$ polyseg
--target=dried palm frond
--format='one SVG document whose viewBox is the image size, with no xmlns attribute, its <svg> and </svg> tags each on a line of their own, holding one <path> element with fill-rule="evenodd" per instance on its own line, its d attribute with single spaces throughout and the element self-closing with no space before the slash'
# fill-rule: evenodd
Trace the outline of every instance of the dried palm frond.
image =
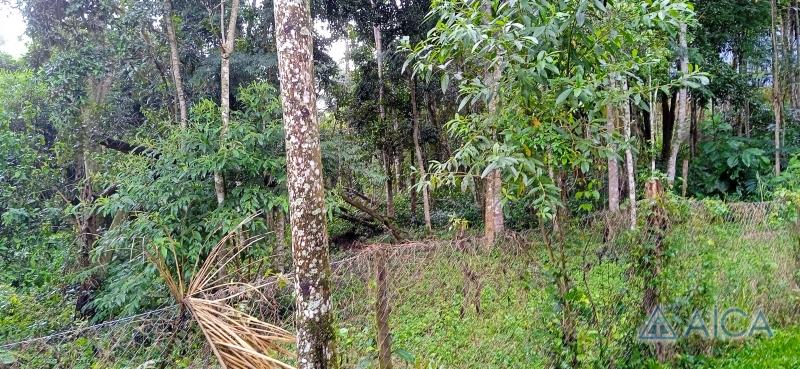
<svg viewBox="0 0 800 369">
<path fill-rule="evenodd" d="M 146 252 L 147 256 L 156 267 L 173 295 L 190 313 L 199 326 L 212 350 L 224 369 L 292 369 L 293 367 L 271 356 L 275 354 L 290 358 L 295 354 L 285 347 L 294 343 L 295 337 L 291 332 L 274 325 L 262 321 L 240 310 L 229 305 L 233 301 L 258 293 L 261 286 L 256 286 L 235 280 L 237 269 L 229 268 L 230 263 L 251 245 L 263 238 L 262 236 L 244 239 L 241 230 L 243 225 L 253 219 L 256 215 L 247 218 L 228 234 L 214 247 L 187 286 L 181 278 L 182 272 L 176 258 L 175 273 L 171 271 L 159 252 Z M 174 246 L 171 251 L 175 255 Z"/>
<path fill-rule="evenodd" d="M 256 368 L 260 369 L 285 368 L 292 368 L 291 366 L 267 355 L 266 353 L 276 353 L 286 356 L 293 356 L 283 345 L 294 343 L 294 336 L 289 332 L 279 327 L 266 323 L 216 300 L 199 299 L 188 297 L 184 302 L 201 329 L 218 359 L 225 368 Z"/>
</svg>

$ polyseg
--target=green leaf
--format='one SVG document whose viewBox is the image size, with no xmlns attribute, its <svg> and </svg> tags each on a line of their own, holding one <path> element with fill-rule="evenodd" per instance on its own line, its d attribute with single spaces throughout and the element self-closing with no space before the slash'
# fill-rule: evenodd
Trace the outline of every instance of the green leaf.
<svg viewBox="0 0 800 369">
<path fill-rule="evenodd" d="M 596 8 L 597 8 L 603 12 L 605 12 L 607 11 L 606 7 L 603 2 L 604 1 L 598 0 L 594 0 L 594 4 Z"/>
<path fill-rule="evenodd" d="M 358 361 L 354 369 L 365 369 L 371 366 L 371 365 L 375 358 L 366 356 L 365 357 L 361 357 Z"/>
<path fill-rule="evenodd" d="M 590 168 L 589 168 L 590 166 L 588 161 L 582 161 L 580 165 L 580 168 L 582 173 L 586 173 L 588 172 Z"/>
<path fill-rule="evenodd" d="M 570 95 L 572 93 L 572 89 L 571 88 L 567 88 L 567 89 L 560 93 L 557 98 L 555 102 L 557 105 L 561 105 Z"/>
<path fill-rule="evenodd" d="M 11 352 L 3 350 L 0 350 L 0 364 L 7 365 L 13 364 L 17 361 L 15 356 Z"/>
<path fill-rule="evenodd" d="M 407 363 L 412 363 L 416 360 L 413 354 L 407 350 L 400 348 L 399 348 L 394 351 L 395 355 Z"/>
</svg>

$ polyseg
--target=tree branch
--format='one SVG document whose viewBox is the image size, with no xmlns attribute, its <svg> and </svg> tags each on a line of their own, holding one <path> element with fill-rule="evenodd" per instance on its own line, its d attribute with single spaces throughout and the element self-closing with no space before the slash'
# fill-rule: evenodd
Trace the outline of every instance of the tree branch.
<svg viewBox="0 0 800 369">
<path fill-rule="evenodd" d="M 343 190 L 341 194 L 342 199 L 350 205 L 363 212 L 381 223 L 387 228 L 394 239 L 398 242 L 405 240 L 403 233 L 393 222 L 390 218 L 386 217 L 381 214 L 350 195 L 348 190 Z"/>
<path fill-rule="evenodd" d="M 127 154 L 146 156 L 156 159 L 160 158 L 160 153 L 154 149 L 139 145 L 140 146 L 135 146 L 127 142 L 109 137 L 103 137 L 101 138 L 95 138 L 98 144 L 107 148 Z"/>
</svg>

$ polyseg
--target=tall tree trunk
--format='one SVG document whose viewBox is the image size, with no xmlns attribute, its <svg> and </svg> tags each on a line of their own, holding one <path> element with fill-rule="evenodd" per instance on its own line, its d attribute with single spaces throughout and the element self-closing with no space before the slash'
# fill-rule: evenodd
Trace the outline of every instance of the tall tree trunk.
<svg viewBox="0 0 800 369">
<path fill-rule="evenodd" d="M 385 184 L 386 208 L 386 215 L 390 218 L 394 218 L 395 214 L 394 205 L 394 177 L 392 169 L 393 168 L 390 151 L 386 146 L 382 152 L 382 160 L 384 168 L 387 178 Z"/>
<path fill-rule="evenodd" d="M 688 156 L 683 159 L 682 164 L 682 183 L 681 194 L 683 197 L 687 197 L 688 185 L 689 162 L 689 158 Z"/>
<path fill-rule="evenodd" d="M 502 200 L 502 177 L 499 169 L 493 169 L 487 176 L 485 180 L 484 219 L 485 226 L 484 233 L 484 246 L 489 247 L 494 244 L 497 236 L 505 233 L 504 222 L 504 217 L 501 200 Z M 488 77 L 488 84 L 492 90 L 492 96 L 488 105 L 488 114 L 492 120 L 497 112 L 499 101 L 499 83 L 501 76 L 501 61 L 495 65 L 493 72 Z M 496 135 L 496 131 L 491 134 Z"/>
<path fill-rule="evenodd" d="M 433 92 L 426 92 L 426 98 L 428 115 L 428 119 L 432 127 L 436 127 L 439 141 L 439 148 L 438 157 L 440 161 L 445 161 L 452 155 L 452 150 L 450 146 L 446 129 L 444 123 L 440 126 L 437 120 L 437 114 L 433 98 Z"/>
<path fill-rule="evenodd" d="M 421 180 L 426 180 L 426 170 L 421 148 L 420 141 L 419 115 L 416 97 L 416 89 L 417 85 L 414 77 L 410 77 L 410 96 L 412 112 L 412 120 L 413 130 L 412 134 L 414 143 L 415 155 L 416 162 Z M 432 231 L 430 208 L 430 205 L 427 186 L 422 187 L 423 208 L 426 231 Z"/>
<path fill-rule="evenodd" d="M 669 186 L 673 185 L 676 174 L 676 169 L 677 159 L 681 146 L 686 140 L 689 133 L 688 106 L 688 90 L 684 85 L 678 92 L 676 115 L 677 131 L 672 142 L 669 159 L 667 166 L 667 179 Z M 687 31 L 687 25 L 681 22 L 679 34 L 679 48 L 680 56 L 679 65 L 681 75 L 688 75 L 688 49 L 686 37 Z"/>
<path fill-rule="evenodd" d="M 771 34 L 772 56 L 772 75 L 773 79 L 772 94 L 772 105 L 774 117 L 774 147 L 775 151 L 774 158 L 774 169 L 775 175 L 781 174 L 781 132 L 783 111 L 779 54 L 780 47 L 777 33 L 778 11 L 778 5 L 776 0 L 771 0 Z"/>
<path fill-rule="evenodd" d="M 502 206 L 502 175 L 498 169 L 493 169 L 487 176 L 485 180 L 484 217 L 485 228 L 484 231 L 484 247 L 488 248 L 495 244 L 497 234 L 501 235 L 505 233 L 504 224 L 504 216 Z M 486 84 L 489 88 L 491 92 L 491 97 L 488 103 L 487 112 L 490 120 L 494 120 L 498 109 L 500 92 L 500 82 L 502 75 L 504 62 L 502 56 L 496 56 L 492 63 L 487 68 L 485 76 Z M 494 2 L 487 0 L 482 0 L 481 5 L 485 16 L 484 23 L 490 22 L 491 15 L 493 11 Z M 496 142 L 497 138 L 496 127 L 493 126 L 491 130 L 492 137 Z"/>
<path fill-rule="evenodd" d="M 786 13 L 782 13 L 780 17 L 780 24 L 779 22 L 782 38 L 782 60 L 784 61 L 785 67 L 783 71 L 784 75 L 782 85 L 781 83 L 783 100 L 791 96 L 791 89 L 794 83 L 795 77 L 796 79 L 795 73 L 791 73 L 792 57 L 790 46 L 791 8 L 791 3 L 787 8 Z M 781 147 L 786 146 L 783 141 Z"/>
<path fill-rule="evenodd" d="M 405 187 L 403 183 L 402 172 L 402 163 L 404 156 L 403 148 L 399 147 L 393 150 L 393 169 L 395 177 L 395 193 L 400 193 Z M 397 137 L 397 133 L 399 129 L 399 124 L 397 114 L 394 114 L 392 128 L 392 138 Z"/>
<path fill-rule="evenodd" d="M 436 112 L 436 107 L 433 100 L 433 92 L 430 91 L 425 93 L 426 106 L 428 111 L 428 120 L 432 127 L 436 128 L 437 136 L 439 140 L 436 154 L 440 161 L 444 161 L 451 157 L 450 143 L 447 138 L 447 130 L 443 123 L 440 127 Z"/>
<path fill-rule="evenodd" d="M 287 182 L 290 210 L 291 235 L 295 274 L 297 358 L 298 369 L 323 369 L 336 367 L 331 294 L 330 265 L 328 249 L 328 237 L 326 224 L 319 127 L 316 109 L 316 96 L 313 67 L 313 31 L 309 0 L 274 0 L 280 88 L 286 139 L 287 163 Z"/>
<path fill-rule="evenodd" d="M 228 22 L 227 31 L 221 27 L 221 61 L 220 80 L 221 84 L 220 107 L 222 125 L 220 132 L 220 149 L 222 149 L 226 143 L 226 139 L 230 124 L 230 59 L 234 50 L 236 25 L 239 6 L 239 0 L 232 0 L 231 9 L 231 13 Z M 219 207 L 223 204 L 226 196 L 225 182 L 223 174 L 217 170 L 214 174 L 215 193 Z M 224 5 L 226 0 L 221 0 L 220 4 L 221 8 L 220 25 L 224 27 L 225 16 Z"/>
<path fill-rule="evenodd" d="M 673 92 L 669 95 L 666 94 L 660 95 L 661 102 L 662 130 L 662 142 L 661 159 L 662 163 L 668 162 L 669 154 L 670 154 L 674 130 L 675 120 L 675 112 L 677 104 L 677 100 L 678 92 Z"/>
<path fill-rule="evenodd" d="M 413 184 L 418 182 L 417 176 L 412 175 L 410 179 L 412 184 L 409 189 L 410 215 L 410 219 L 412 224 L 417 224 L 418 193 L 415 188 Z"/>
<path fill-rule="evenodd" d="M 627 181 L 629 204 L 630 226 L 631 230 L 636 228 L 637 216 L 636 187 L 634 174 L 635 170 L 635 163 L 633 157 L 631 146 L 631 112 L 630 103 L 627 99 L 622 103 L 623 121 L 623 133 L 626 144 L 625 149 L 625 157 L 627 177 Z M 628 86 L 627 77 L 622 81 L 623 85 L 623 89 L 627 94 Z"/>
<path fill-rule="evenodd" d="M 790 67 L 794 70 L 790 73 L 794 76 L 791 95 L 793 113 L 796 120 L 800 117 L 800 1 L 795 1 L 792 7 L 793 11 L 791 33 L 792 31 L 792 50 L 791 52 L 794 57 L 794 64 Z"/>
<path fill-rule="evenodd" d="M 614 141 L 613 136 L 616 131 L 617 121 L 617 110 L 613 102 L 608 102 L 607 107 L 606 132 L 608 136 L 607 146 L 611 152 L 607 160 L 608 172 L 608 202 L 609 210 L 615 212 L 619 210 L 620 200 L 619 175 L 619 168 L 617 158 L 617 147 Z M 613 90 L 614 82 L 613 77 L 610 77 L 610 86 Z"/>
<path fill-rule="evenodd" d="M 750 119 L 751 121 L 750 101 L 748 100 L 744 102 L 743 113 L 745 128 L 744 126 L 745 133 L 745 137 L 750 138 L 752 129 L 751 128 L 751 124 Z M 703 122 L 702 121 L 698 121 L 697 123 L 698 125 Z"/>
<path fill-rule="evenodd" d="M 169 90 L 171 85 L 168 81 L 166 69 L 156 55 L 155 48 L 151 39 L 148 29 L 143 27 L 141 31 L 142 38 L 146 46 L 145 48 L 149 58 L 150 58 L 156 68 L 163 83 L 165 90 Z M 170 115 L 180 122 L 179 110 L 180 112 L 179 104 L 179 100 L 176 98 L 169 108 Z M 185 125 L 181 122 L 181 128 Z"/>
<path fill-rule="evenodd" d="M 170 49 L 170 58 L 171 68 L 176 97 L 178 104 L 180 128 L 187 128 L 187 110 L 185 94 L 181 74 L 181 66 L 179 57 L 179 53 L 176 34 L 172 18 L 172 0 L 164 0 L 164 14 L 167 33 L 167 39 Z"/>
<path fill-rule="evenodd" d="M 656 92 L 650 92 L 649 96 L 649 100 L 650 112 L 648 116 L 649 125 L 650 127 L 649 142 L 651 149 L 651 156 L 650 167 L 651 173 L 654 173 L 656 169 L 655 136 L 657 128 L 656 127 L 656 112 L 655 108 Z M 652 82 L 650 79 L 647 84 L 652 88 Z"/>
<path fill-rule="evenodd" d="M 382 35 L 379 23 L 373 24 L 373 34 L 375 46 L 375 56 L 378 79 L 378 99 L 379 117 L 381 125 L 386 124 L 386 120 L 384 101 L 384 92 L 382 42 Z M 393 157 L 393 153 L 390 147 L 389 140 L 385 138 L 382 152 L 383 158 L 383 162 L 387 177 L 385 186 L 386 196 L 386 210 L 387 216 L 391 218 L 395 216 L 394 205 L 394 183 L 394 179 L 392 171 L 392 167 L 394 162 Z M 389 132 L 388 125 L 385 132 Z"/>
<path fill-rule="evenodd" d="M 92 255 L 96 241 L 99 237 L 100 218 L 95 209 L 94 202 L 96 197 L 93 191 L 92 184 L 98 168 L 93 156 L 97 148 L 91 136 L 95 128 L 98 117 L 98 112 L 105 100 L 112 83 L 111 77 L 107 75 L 100 79 L 89 77 L 86 83 L 87 101 L 81 111 L 79 154 L 77 165 L 82 176 L 83 186 L 79 195 L 80 205 L 80 212 L 75 217 L 78 248 L 77 263 L 79 268 L 84 271 L 92 269 Z M 94 312 L 87 309 L 87 305 L 92 299 L 94 291 L 100 286 L 100 277 L 96 271 L 91 271 L 83 280 L 79 288 L 76 300 L 76 311 L 79 316 L 93 316 Z"/>
</svg>

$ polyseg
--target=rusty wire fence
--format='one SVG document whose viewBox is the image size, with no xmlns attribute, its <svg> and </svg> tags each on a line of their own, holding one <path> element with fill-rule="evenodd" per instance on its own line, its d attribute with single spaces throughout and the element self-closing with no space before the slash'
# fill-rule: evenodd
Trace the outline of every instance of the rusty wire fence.
<svg viewBox="0 0 800 369">
<path fill-rule="evenodd" d="M 748 312 L 763 311 L 775 332 L 798 323 L 798 266 L 800 262 L 800 234 L 792 209 L 775 202 L 750 203 L 685 202 L 641 204 L 633 232 L 627 210 L 564 220 L 558 226 L 548 222 L 534 232 L 512 233 L 490 248 L 477 237 L 369 245 L 336 257 L 331 267 L 338 354 L 342 368 L 548 368 L 639 367 L 649 360 L 670 360 L 680 353 L 708 354 L 714 346 L 724 344 L 725 337 L 703 339 L 695 336 L 670 340 L 648 340 L 648 315 L 659 306 L 677 334 L 693 311 L 707 312 L 715 307 L 735 307 Z M 181 315 L 179 306 L 169 306 L 140 315 L 0 346 L 0 368 L 197 368 L 220 367 L 196 324 Z M 237 296 L 227 302 L 237 310 L 293 332 L 294 304 L 292 276 L 287 274 L 249 280 L 257 289 L 243 293 L 235 288 L 217 291 L 220 297 Z M 290 365 L 295 365 L 292 356 L 274 354 Z"/>
</svg>

